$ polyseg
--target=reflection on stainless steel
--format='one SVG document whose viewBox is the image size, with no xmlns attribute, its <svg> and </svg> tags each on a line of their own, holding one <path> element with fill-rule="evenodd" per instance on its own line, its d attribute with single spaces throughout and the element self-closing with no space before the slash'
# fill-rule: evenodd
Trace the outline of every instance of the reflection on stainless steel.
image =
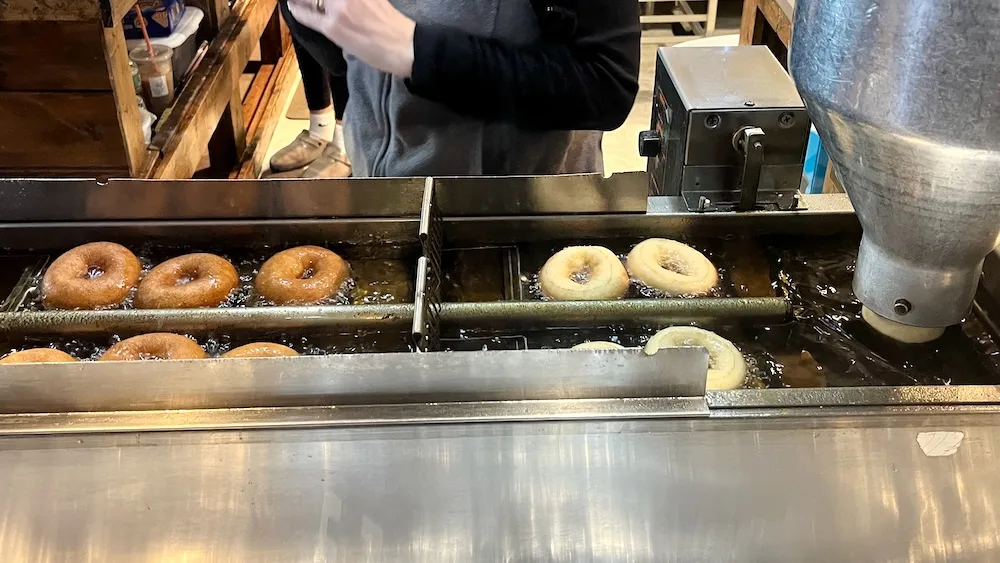
<svg viewBox="0 0 1000 563">
<path fill-rule="evenodd" d="M 578 399 L 539 399 L 515 401 L 478 401 L 302 407 L 268 407 L 102 412 L 81 412 L 0 414 L 0 436 L 181 431 L 327 428 L 336 427 L 372 427 L 406 425 L 541 421 L 647 419 L 709 417 L 709 412 L 704 397 L 675 397 L 650 398 Z"/>
<path fill-rule="evenodd" d="M 1000 415 L 808 420 L 732 421 L 688 420 L 475 424 L 416 427 L 121 434 L 5 438 L 0 443 L 0 550 L 8 561 L 118 560 L 349 561 L 517 561 L 992 561 L 1000 547 L 995 524 L 1000 514 L 995 491 L 1000 490 Z M 962 431 L 962 445 L 948 457 L 927 457 L 916 441 L 920 431 Z"/>
<path fill-rule="evenodd" d="M 645 213 L 647 208 L 647 178 L 643 172 L 624 172 L 605 178 L 599 174 L 586 174 L 555 176 L 472 177 L 449 177 L 435 178 L 436 195 L 443 214 L 449 216 L 489 216 L 573 213 L 589 214 L 600 213 Z"/>
<path fill-rule="evenodd" d="M 706 394 L 709 406 L 714 409 L 825 407 L 883 406 L 900 405 L 955 405 L 1000 404 L 1000 386 L 963 385 L 957 386 L 861 387 L 839 387 L 780 389 L 744 389 L 724 392 L 710 391 Z"/>
<path fill-rule="evenodd" d="M 360 179 L 232 180 L 151 180 L 113 179 L 108 181 L 47 179 L 0 179 L 0 199 L 6 203 L 0 211 L 0 222 L 222 219 L 272 219 L 328 217 L 415 217 L 419 215 L 425 178 L 367 178 Z M 646 176 L 639 172 L 617 174 L 605 179 L 599 174 L 552 176 L 450 178 L 436 179 L 443 211 L 450 215 L 506 215 L 513 214 L 646 212 Z"/>
<path fill-rule="evenodd" d="M 668 348 L 650 357 L 638 349 L 603 351 L 551 350 L 409 354 L 405 353 L 310 356 L 270 359 L 210 360 L 127 363 L 84 362 L 69 364 L 28 364 L 5 367 L 0 383 L 0 412 L 13 413 L 335 405 L 353 404 L 647 397 L 703 397 L 709 357 L 703 348 Z"/>
<path fill-rule="evenodd" d="M 850 203 L 845 194 L 802 196 L 802 210 L 794 212 L 708 214 L 687 212 L 681 197 L 651 197 L 647 199 L 648 214 L 575 215 L 571 214 L 516 217 L 455 217 L 445 221 L 445 241 L 452 246 L 512 243 L 571 238 L 581 239 L 698 236 L 765 233 L 830 234 L 855 231 L 859 228 Z M 140 244 L 151 239 L 168 240 L 176 244 L 196 244 L 209 240 L 221 244 L 246 245 L 272 245 L 321 241 L 335 241 L 342 244 L 416 243 L 419 219 L 415 216 L 392 218 L 335 219 L 207 220 L 171 221 L 167 220 L 0 223 L 0 246 L 11 249 L 60 249 L 97 240 L 114 240 L 123 244 Z"/>
<path fill-rule="evenodd" d="M 247 180 L 153 180 L 113 179 L 103 183 L 92 180 L 25 179 L 0 179 L 0 199 L 6 203 L 0 211 L 0 222 L 57 221 L 224 219 L 308 218 L 313 217 L 377 217 L 418 216 L 424 180 L 420 178 L 377 179 Z"/>
<path fill-rule="evenodd" d="M 1000 23 L 1000 12 L 992 1 L 916 0 L 901 2 L 863 0 L 798 0 L 790 69 L 819 133 L 856 208 L 864 230 L 854 287 L 860 300 L 883 317 L 915 326 L 944 326 L 958 323 L 969 311 L 985 255 L 995 246 L 1000 228 L 1000 150 L 997 140 L 1000 123 L 1000 67 L 993 52 L 976 44 L 977 38 L 993 38 Z"/>
<path fill-rule="evenodd" d="M 849 200 L 844 194 L 826 194 L 815 196 L 802 196 L 802 209 L 795 211 L 731 213 L 708 213 L 688 212 L 682 197 L 648 197 L 648 213 L 644 215 L 627 214 L 607 215 L 555 215 L 532 217 L 507 217 L 445 218 L 445 242 L 454 246 L 477 244 L 505 244 L 551 240 L 575 240 L 621 238 L 630 240 L 655 237 L 755 235 L 763 233 L 824 235 L 858 232 L 858 223 Z"/>
<path fill-rule="evenodd" d="M 252 330 L 306 328 L 391 329 L 409 326 L 414 314 L 414 304 L 378 304 L 347 306 L 243 307 L 192 309 L 70 311 L 30 311 L 0 314 L 0 334 L 71 334 L 173 331 L 201 332 L 211 330 Z M 576 323 L 591 325 L 610 324 L 659 323 L 666 324 L 705 321 L 736 323 L 754 321 L 782 322 L 788 315 L 788 302 L 781 298 L 752 298 L 653 299 L 585 302 L 566 302 L 516 301 L 442 304 L 440 316 L 443 323 L 468 329 L 483 329 L 499 326 L 549 325 L 572 326 Z"/>
<path fill-rule="evenodd" d="M 0 224 L 0 246 L 11 249 L 58 250 L 92 241 L 111 240 L 127 245 L 139 245 L 150 240 L 169 241 L 178 245 L 203 244 L 207 239 L 214 243 L 243 246 L 256 245 L 275 245 L 322 241 L 334 241 L 340 244 L 415 244 L 419 219 L 413 217 L 390 219 L 322 219 L 235 221 L 124 221 L 4 223 Z"/>
</svg>

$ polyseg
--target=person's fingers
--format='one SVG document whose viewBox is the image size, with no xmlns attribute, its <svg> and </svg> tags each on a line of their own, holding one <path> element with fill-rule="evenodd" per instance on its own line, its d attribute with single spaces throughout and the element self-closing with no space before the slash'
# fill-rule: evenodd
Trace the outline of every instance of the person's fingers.
<svg viewBox="0 0 1000 563">
<path fill-rule="evenodd" d="M 288 6 L 290 12 L 296 21 L 312 29 L 319 31 L 322 29 L 323 19 L 324 14 L 316 11 L 314 6 L 309 4 L 311 0 L 298 0 L 294 2 L 290 0 Z"/>
</svg>

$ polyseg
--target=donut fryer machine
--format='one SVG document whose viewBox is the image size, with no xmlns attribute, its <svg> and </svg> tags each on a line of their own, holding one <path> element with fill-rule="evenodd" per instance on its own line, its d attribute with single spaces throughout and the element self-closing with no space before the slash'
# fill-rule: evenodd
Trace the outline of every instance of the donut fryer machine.
<svg viewBox="0 0 1000 563">
<path fill-rule="evenodd" d="M 241 560 L 393 558 L 434 561 L 528 557 L 613 560 L 636 550 L 700 553 L 708 541 L 717 549 L 806 557 L 835 539 L 877 536 L 879 541 L 858 546 L 859 553 L 887 557 L 926 548 L 928 535 L 982 542 L 964 548 L 987 549 L 997 478 L 993 468 L 1000 389 L 991 385 L 703 390 L 708 360 L 702 348 L 673 348 L 648 357 L 640 351 L 575 351 L 533 348 L 525 338 L 476 339 L 500 327 L 518 334 L 524 327 L 740 323 L 766 325 L 788 320 L 788 302 L 776 297 L 623 300 L 618 302 L 560 303 L 531 300 L 516 281 L 531 274 L 520 249 L 551 240 L 605 241 L 624 238 L 781 234 L 797 237 L 858 233 L 858 224 L 845 194 L 804 196 L 797 210 L 738 213 L 689 212 L 682 197 L 649 195 L 645 173 L 610 176 L 259 181 L 9 180 L 0 182 L 0 228 L 9 296 L 0 315 L 0 327 L 11 348 L 33 339 L 176 331 L 195 335 L 241 333 L 249 341 L 279 332 L 381 333 L 365 352 L 266 359 L 4 366 L 0 385 L 0 478 L 4 493 L 2 552 L 15 556 L 49 550 L 74 557 L 89 549 L 101 559 L 173 558 L 221 549 Z M 182 249 L 326 244 L 334 249 L 395 247 L 410 265 L 413 294 L 393 303 L 299 307 L 239 307 L 193 310 L 36 311 L 24 309 L 46 257 L 94 240 L 113 240 L 133 247 L 151 242 Z M 494 297 L 435 292 L 459 249 L 486 253 Z M 966 443 L 953 456 L 933 457 L 922 449 L 925 440 L 954 440 L 958 432 Z M 780 532 L 783 539 L 738 531 L 747 522 Z M 994 288 L 983 284 L 979 311 L 988 321 Z M 944 514 L 972 516 L 951 522 Z"/>
</svg>

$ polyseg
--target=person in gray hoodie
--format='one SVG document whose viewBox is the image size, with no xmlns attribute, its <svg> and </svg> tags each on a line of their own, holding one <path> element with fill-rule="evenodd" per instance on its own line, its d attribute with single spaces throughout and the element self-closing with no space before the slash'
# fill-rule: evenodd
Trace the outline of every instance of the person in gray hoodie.
<svg viewBox="0 0 1000 563">
<path fill-rule="evenodd" d="M 347 56 L 350 98 L 345 117 L 345 143 L 356 176 L 493 175 L 523 175 L 602 172 L 601 133 L 621 126 L 630 111 L 638 90 L 640 31 L 637 0 L 280 0 L 291 34 L 322 63 L 333 43 L 342 47 Z"/>
</svg>

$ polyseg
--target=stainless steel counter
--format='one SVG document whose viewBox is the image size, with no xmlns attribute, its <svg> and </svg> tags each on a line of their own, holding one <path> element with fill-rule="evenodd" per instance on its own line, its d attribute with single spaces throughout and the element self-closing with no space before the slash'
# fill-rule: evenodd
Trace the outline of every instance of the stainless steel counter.
<svg viewBox="0 0 1000 563">
<path fill-rule="evenodd" d="M 348 429 L 227 431 L 16 438 L 0 439 L 0 549 L 6 561 L 457 561 L 991 561 L 1000 547 L 997 525 L 1000 482 L 1000 413 L 944 413 L 825 419 L 713 421 L 709 420 L 508 423 Z M 922 432 L 960 431 L 964 438 L 953 454 L 934 457 L 917 443 Z"/>
</svg>

